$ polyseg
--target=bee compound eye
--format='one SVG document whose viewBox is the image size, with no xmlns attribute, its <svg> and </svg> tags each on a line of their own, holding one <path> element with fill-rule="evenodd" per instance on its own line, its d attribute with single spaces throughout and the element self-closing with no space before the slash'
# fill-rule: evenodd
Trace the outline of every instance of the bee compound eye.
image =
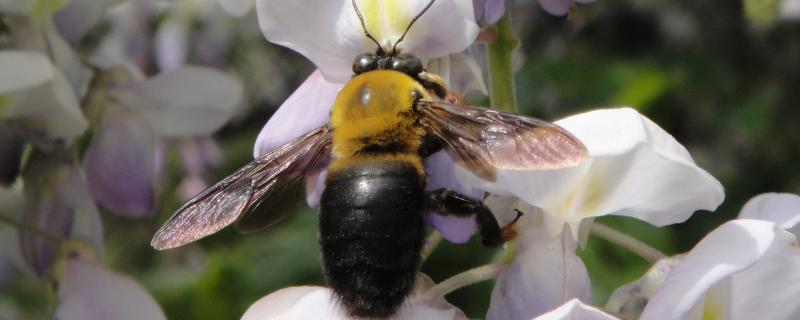
<svg viewBox="0 0 800 320">
<path fill-rule="evenodd" d="M 423 71 L 422 61 L 416 56 L 408 53 L 400 53 L 392 58 L 391 69 L 402 72 L 415 77 Z"/>
<path fill-rule="evenodd" d="M 376 61 L 377 55 L 370 53 L 365 53 L 358 55 L 355 59 L 353 63 L 353 72 L 357 75 L 369 71 L 376 69 Z"/>
</svg>

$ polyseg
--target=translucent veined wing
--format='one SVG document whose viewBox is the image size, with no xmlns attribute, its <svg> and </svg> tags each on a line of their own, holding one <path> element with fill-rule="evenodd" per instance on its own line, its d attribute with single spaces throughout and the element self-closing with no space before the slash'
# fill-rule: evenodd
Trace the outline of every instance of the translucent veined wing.
<svg viewBox="0 0 800 320">
<path fill-rule="evenodd" d="M 538 170 L 555 169 L 574 166 L 583 161 L 587 156 L 586 147 L 566 130 L 554 124 L 538 119 L 472 106 L 433 101 L 420 101 L 420 105 L 423 115 L 420 121 L 428 133 L 438 138 L 446 152 L 459 164 L 485 180 L 494 181 L 496 177 L 496 170 Z"/>
<path fill-rule="evenodd" d="M 262 228 L 279 220 L 287 214 L 284 196 L 296 189 L 294 186 L 301 182 L 305 176 L 321 171 L 330 159 L 331 136 L 329 127 L 325 126 L 310 132 L 251 162 L 208 189 L 200 193 L 177 210 L 157 232 L 151 242 L 152 247 L 160 250 L 177 247 L 212 234 L 234 222 L 246 232 Z M 253 210 L 266 200 L 263 206 L 267 210 Z M 275 206 L 270 206 L 271 199 L 275 200 Z"/>
</svg>

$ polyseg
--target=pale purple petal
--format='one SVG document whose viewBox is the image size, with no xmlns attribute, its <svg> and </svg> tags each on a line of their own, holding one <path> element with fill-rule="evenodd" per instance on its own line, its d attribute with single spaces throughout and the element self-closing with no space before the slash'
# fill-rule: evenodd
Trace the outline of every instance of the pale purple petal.
<svg viewBox="0 0 800 320">
<path fill-rule="evenodd" d="M 67 151 L 57 151 L 57 153 L 45 155 L 38 154 L 31 157 L 24 172 L 25 186 L 25 198 L 22 219 L 24 223 L 36 226 L 51 233 L 67 239 L 77 239 L 93 244 L 96 251 L 101 252 L 103 247 L 102 238 L 102 226 L 99 213 L 89 192 L 84 178 L 78 169 L 63 161 L 69 157 Z M 54 243 L 35 234 L 24 232 L 19 233 L 21 249 L 23 256 L 34 272 L 40 276 L 45 274 L 52 264 L 57 250 Z"/>
<path fill-rule="evenodd" d="M 287 319 L 301 319 L 340 320 L 351 319 L 340 305 L 336 304 L 331 290 L 327 288 L 306 286 L 285 288 L 272 293 L 260 299 L 250 306 L 241 319 L 246 320 Z M 439 301 L 421 300 L 410 298 L 401 308 L 393 319 L 400 320 L 424 319 L 437 320 L 467 320 L 463 313 L 455 307 Z"/>
<path fill-rule="evenodd" d="M 556 237 L 550 235 L 534 222 L 540 213 L 528 211 L 519 222 L 520 234 L 518 240 L 518 254 L 507 270 L 499 276 L 492 293 L 490 306 L 487 316 L 487 320 L 522 320 L 531 319 L 551 310 L 574 298 L 591 302 L 591 287 L 587 270 L 581 259 L 575 254 L 576 244 L 566 231 Z"/>
<path fill-rule="evenodd" d="M 617 320 L 620 319 L 599 309 L 583 303 L 578 299 L 573 299 L 554 310 L 535 318 L 534 320 Z"/>
<path fill-rule="evenodd" d="M 352 75 L 352 61 L 359 53 L 376 52 L 376 45 L 365 36 L 350 0 L 317 0 L 300 2 L 293 0 L 258 0 L 256 4 L 259 24 L 263 33 L 269 41 L 291 48 L 309 58 L 330 82 L 345 83 Z M 471 1 L 440 0 L 436 2 L 415 24 L 406 37 L 397 47 L 402 50 L 413 53 L 424 59 L 440 57 L 466 49 L 474 40 L 479 30 L 474 20 L 474 14 Z M 392 46 L 401 35 L 412 18 L 426 5 L 428 1 L 393 0 L 389 1 L 360 1 L 359 7 L 364 15 L 367 28 L 386 50 L 391 50 Z M 449 28 L 440 28 L 443 24 Z"/>
<path fill-rule="evenodd" d="M 70 258 L 66 260 L 64 272 L 58 288 L 58 305 L 55 312 L 55 318 L 65 320 L 103 320 L 107 319 L 126 320 L 152 319 L 157 320 L 166 318 L 157 303 L 144 287 L 129 277 L 107 269 L 103 266 L 96 263 L 79 258 Z"/>
<path fill-rule="evenodd" d="M 499 21 L 505 13 L 505 0 L 486 0 L 484 12 L 485 20 L 486 18 L 486 23 L 492 25 Z"/>
<path fill-rule="evenodd" d="M 58 30 L 67 42 L 74 45 L 78 43 L 81 38 L 87 31 L 97 23 L 102 16 L 103 12 L 103 8 L 98 5 L 98 1 L 94 0 L 71 0 L 61 9 L 53 15 L 53 20 Z"/>
<path fill-rule="evenodd" d="M 743 207 L 738 216 L 741 219 L 757 219 L 771 221 L 788 230 L 796 226 L 800 220 L 800 196 L 788 193 L 765 193 L 752 198 Z"/>
<path fill-rule="evenodd" d="M 232 117 L 243 96 L 243 88 L 239 80 L 215 69 L 193 66 L 186 66 L 164 72 L 146 81 L 112 88 L 110 92 L 114 98 L 141 115 L 157 134 L 167 137 L 187 137 L 208 135 L 220 128 Z"/>
<path fill-rule="evenodd" d="M 455 176 L 455 165 L 451 158 L 443 150 L 432 155 L 426 159 L 425 168 L 427 176 L 426 179 L 426 190 L 434 190 L 442 188 L 450 189 L 473 197 L 477 199 L 482 199 L 482 191 L 476 190 L 469 192 L 459 183 Z M 474 232 L 476 225 L 474 215 L 467 217 L 445 216 L 429 211 L 426 215 L 426 223 L 437 230 L 447 240 L 454 243 L 464 243 L 468 241 Z"/>
<path fill-rule="evenodd" d="M 322 171 L 317 174 L 306 177 L 306 200 L 308 205 L 312 208 L 316 208 L 319 204 L 321 197 L 322 193 L 325 188 L 325 182 L 327 175 L 327 169 Z"/>
<path fill-rule="evenodd" d="M 715 306 L 726 302 L 725 296 L 740 294 L 762 286 L 755 283 L 753 287 L 746 288 L 741 292 L 727 290 L 717 293 L 723 297 L 715 304 L 697 305 L 704 302 L 708 291 L 729 280 L 736 282 L 731 277 L 741 272 L 747 272 L 757 264 L 768 263 L 767 270 L 776 271 L 783 268 L 770 268 L 768 258 L 778 258 L 777 262 L 794 261 L 783 266 L 796 268 L 800 260 L 800 250 L 795 236 L 781 229 L 773 223 L 767 221 L 742 219 L 727 222 L 710 233 L 694 247 L 670 273 L 644 310 L 641 319 L 670 319 L 681 318 L 699 308 L 711 308 L 710 312 L 724 315 L 730 311 Z M 791 269 L 769 275 L 774 277 L 764 289 L 785 291 L 778 289 L 785 278 L 796 272 Z M 787 306 L 768 312 L 776 315 L 797 312 L 797 303 L 792 303 Z M 764 293 L 760 299 L 783 298 L 783 294 L 777 294 L 773 297 Z M 793 285 L 790 292 L 793 300 L 797 295 L 797 285 Z M 758 318 L 767 315 L 763 312 Z"/>
<path fill-rule="evenodd" d="M 270 118 L 257 137 L 254 149 L 254 157 L 258 158 L 272 150 L 326 124 L 329 120 L 331 108 L 342 85 L 328 82 L 321 75 L 319 71 L 315 71 L 286 100 Z"/>
<path fill-rule="evenodd" d="M 541 5 L 544 10 L 553 15 L 559 16 L 563 16 L 568 12 L 570 7 L 573 3 L 573 0 L 538 0 L 539 4 Z"/>
<path fill-rule="evenodd" d="M 128 217 L 144 217 L 153 213 L 154 189 L 153 183 L 155 160 L 155 137 L 141 118 L 121 106 L 112 106 L 107 110 L 102 122 L 97 130 L 85 155 L 84 166 L 92 193 L 99 203 L 113 212 Z"/>
<path fill-rule="evenodd" d="M 162 23 L 156 32 L 154 38 L 154 55 L 159 68 L 161 71 L 176 69 L 185 65 L 188 58 L 190 47 L 191 17 L 187 15 L 175 14 Z"/>
<path fill-rule="evenodd" d="M 427 70 L 442 77 L 445 82 L 448 86 L 448 89 L 461 95 L 466 95 L 475 92 L 486 94 L 487 90 L 484 82 L 481 68 L 478 64 L 476 58 L 471 55 L 470 50 L 464 52 L 452 54 L 444 57 L 430 60 L 427 66 Z"/>
</svg>

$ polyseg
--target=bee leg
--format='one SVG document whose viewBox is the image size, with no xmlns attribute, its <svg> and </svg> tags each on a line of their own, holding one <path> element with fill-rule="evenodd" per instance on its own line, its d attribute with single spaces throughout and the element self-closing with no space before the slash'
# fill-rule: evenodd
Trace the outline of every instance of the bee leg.
<svg viewBox="0 0 800 320">
<path fill-rule="evenodd" d="M 506 226 L 501 228 L 492 212 L 482 201 L 476 200 L 457 192 L 447 189 L 437 189 L 427 193 L 426 205 L 428 209 L 443 215 L 452 215 L 462 217 L 467 217 L 474 214 L 477 225 L 478 225 L 482 243 L 487 246 L 493 247 L 498 246 L 511 239 L 517 234 L 514 225 L 517 220 L 521 216 L 521 212 L 517 211 L 518 215 L 514 221 Z"/>
</svg>

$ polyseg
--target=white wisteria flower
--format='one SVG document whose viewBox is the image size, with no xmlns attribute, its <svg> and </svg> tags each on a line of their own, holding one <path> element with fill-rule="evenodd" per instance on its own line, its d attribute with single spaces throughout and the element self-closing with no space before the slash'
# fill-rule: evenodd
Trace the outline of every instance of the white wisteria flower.
<svg viewBox="0 0 800 320">
<path fill-rule="evenodd" d="M 689 154 L 676 140 L 653 122 L 632 109 L 622 108 L 593 111 L 577 115 L 555 122 L 572 133 L 586 145 L 591 157 L 577 167 L 545 171 L 499 171 L 495 182 L 484 181 L 465 169 L 457 166 L 456 175 L 467 189 L 476 188 L 493 194 L 485 201 L 503 224 L 513 219 L 515 208 L 526 214 L 518 222 L 519 237 L 517 241 L 518 251 L 510 267 L 498 277 L 487 319 L 530 319 L 573 298 L 589 301 L 590 287 L 585 267 L 575 252 L 580 225 L 583 220 L 609 214 L 631 216 L 659 226 L 682 222 L 698 209 L 713 210 L 723 201 L 722 185 L 694 163 Z"/>
<path fill-rule="evenodd" d="M 337 303 L 332 291 L 328 288 L 311 286 L 285 288 L 272 293 L 260 299 L 250 306 L 241 319 L 246 320 L 265 320 L 269 319 L 298 320 L 308 319 L 333 320 L 344 320 L 353 318 L 347 316 L 347 312 Z M 422 294 L 433 286 L 433 282 L 427 276 L 419 274 L 415 292 L 400 308 L 397 313 L 392 319 L 401 320 L 423 319 L 438 320 L 464 320 L 468 319 L 462 311 L 448 303 L 443 298 L 429 299 Z"/>
<path fill-rule="evenodd" d="M 670 271 L 644 309 L 640 319 L 762 319 L 766 320 L 781 319 L 797 319 L 800 315 L 800 306 L 795 302 L 800 293 L 800 247 L 797 236 L 786 230 L 796 226 L 800 218 L 800 196 L 789 194 L 763 194 L 752 199 L 743 207 L 738 219 L 725 223 L 707 235 Z"/>
<path fill-rule="evenodd" d="M 456 175 L 465 187 L 481 189 L 496 195 L 516 197 L 528 204 L 543 209 L 546 229 L 552 236 L 561 233 L 563 226 L 568 225 L 573 237 L 577 239 L 580 223 L 586 219 L 612 214 L 632 217 L 646 221 L 656 226 L 662 226 L 686 221 L 696 210 L 714 210 L 724 199 L 723 187 L 715 178 L 695 164 L 687 150 L 669 134 L 649 119 L 630 108 L 597 110 L 573 116 L 554 122 L 578 138 L 588 148 L 589 158 L 579 166 L 557 170 L 535 171 L 500 170 L 495 182 L 488 182 L 477 177 L 464 168 L 458 167 Z"/>
<path fill-rule="evenodd" d="M 597 308 L 585 304 L 581 301 L 577 299 L 573 299 L 554 310 L 537 317 L 532 320 L 571 320 L 575 319 L 586 320 L 614 320 L 618 318 L 607 313 Z"/>
</svg>

